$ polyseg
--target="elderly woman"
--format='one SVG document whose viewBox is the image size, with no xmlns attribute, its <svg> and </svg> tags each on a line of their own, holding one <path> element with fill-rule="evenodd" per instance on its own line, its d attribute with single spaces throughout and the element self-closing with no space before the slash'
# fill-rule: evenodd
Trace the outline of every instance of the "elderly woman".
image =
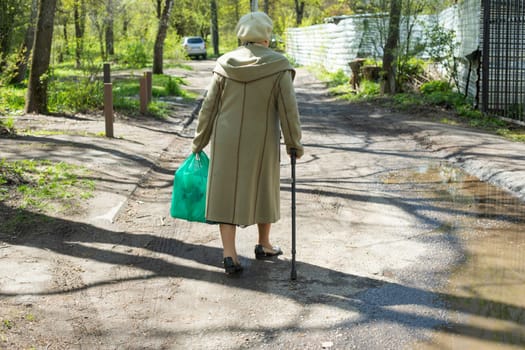
<svg viewBox="0 0 525 350">
<path fill-rule="evenodd" d="M 252 12 L 242 17 L 235 28 L 242 46 L 220 57 L 213 71 L 213 76 L 199 114 L 196 132 L 191 149 L 196 154 L 210 143 L 210 162 L 207 193 L 206 221 L 218 224 L 223 245 L 223 263 L 226 274 L 236 274 L 243 271 L 235 249 L 236 226 L 258 225 L 258 242 L 255 247 L 255 258 L 262 259 L 282 254 L 281 249 L 270 242 L 270 225 L 280 219 L 280 133 L 282 132 L 288 155 L 295 148 L 298 159 L 303 153 L 299 116 L 293 84 L 295 72 L 285 57 L 268 48 L 273 27 L 272 21 L 264 12 Z"/>
</svg>

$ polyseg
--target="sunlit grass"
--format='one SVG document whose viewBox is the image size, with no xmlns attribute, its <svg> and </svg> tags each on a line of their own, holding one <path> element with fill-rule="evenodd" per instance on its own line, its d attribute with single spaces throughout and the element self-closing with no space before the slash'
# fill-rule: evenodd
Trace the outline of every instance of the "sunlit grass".
<svg viewBox="0 0 525 350">
<path fill-rule="evenodd" d="M 28 160 L 8 161 L 3 158 L 0 162 L 0 200 L 7 200 L 12 193 L 19 202 L 18 207 L 22 209 L 28 208 L 43 211 L 50 210 L 58 212 L 71 208 L 80 200 L 85 200 L 92 197 L 95 186 L 95 182 L 86 177 L 89 173 L 86 168 L 62 162 L 57 163 L 46 160 Z"/>
<path fill-rule="evenodd" d="M 84 69 L 77 69 L 73 61 L 53 65 L 43 78 L 48 79 L 48 110 L 52 113 L 88 113 L 101 110 L 104 102 L 103 97 L 104 85 L 102 80 L 102 62 Z M 140 105 L 139 100 L 139 80 L 143 73 L 141 68 L 140 73 L 136 73 L 128 67 L 112 65 L 112 81 L 114 105 L 115 110 L 129 113 L 133 116 L 139 112 Z M 183 87 L 187 83 L 181 78 L 164 74 L 160 75 L 153 75 L 152 88 L 152 98 L 179 97 L 187 99 L 195 98 L 194 94 L 186 91 Z M 13 115 L 22 114 L 25 106 L 25 97 L 27 89 L 25 83 L 14 86 L 0 86 L 0 113 L 4 115 Z M 151 116 L 163 118 L 168 112 L 168 104 L 164 101 L 152 101 Z M 190 70 L 192 68 L 183 62 L 177 60 L 172 66 Z"/>
</svg>

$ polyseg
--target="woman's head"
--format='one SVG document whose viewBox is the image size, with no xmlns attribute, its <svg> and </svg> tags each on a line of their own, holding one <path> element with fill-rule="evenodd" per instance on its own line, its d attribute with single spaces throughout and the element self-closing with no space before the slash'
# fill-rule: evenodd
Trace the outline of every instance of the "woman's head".
<svg viewBox="0 0 525 350">
<path fill-rule="evenodd" d="M 237 36 L 241 42 L 245 43 L 249 42 L 253 42 L 257 43 L 260 42 L 269 41 L 270 39 L 273 28 L 273 23 L 269 16 L 262 12 L 253 12 L 245 15 L 240 19 L 236 27 Z"/>
</svg>

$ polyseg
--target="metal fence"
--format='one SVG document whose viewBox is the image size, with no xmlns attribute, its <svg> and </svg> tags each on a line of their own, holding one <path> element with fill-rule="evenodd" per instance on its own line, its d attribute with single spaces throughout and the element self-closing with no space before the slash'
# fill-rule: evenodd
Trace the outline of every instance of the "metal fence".
<svg viewBox="0 0 525 350">
<path fill-rule="evenodd" d="M 525 0 L 483 0 L 482 9 L 482 36 L 481 91 L 481 107 L 483 112 L 489 113 L 519 121 L 524 123 L 525 95 Z"/>
</svg>

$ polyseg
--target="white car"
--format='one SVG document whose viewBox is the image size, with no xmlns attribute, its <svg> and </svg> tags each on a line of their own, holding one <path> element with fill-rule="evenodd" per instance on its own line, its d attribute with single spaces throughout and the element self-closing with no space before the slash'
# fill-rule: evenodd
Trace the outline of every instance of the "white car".
<svg viewBox="0 0 525 350">
<path fill-rule="evenodd" d="M 193 36 L 191 37 L 184 37 L 182 45 L 185 51 L 190 58 L 196 57 L 197 58 L 201 57 L 206 60 L 207 56 L 206 45 L 202 37 L 198 36 Z"/>
</svg>

